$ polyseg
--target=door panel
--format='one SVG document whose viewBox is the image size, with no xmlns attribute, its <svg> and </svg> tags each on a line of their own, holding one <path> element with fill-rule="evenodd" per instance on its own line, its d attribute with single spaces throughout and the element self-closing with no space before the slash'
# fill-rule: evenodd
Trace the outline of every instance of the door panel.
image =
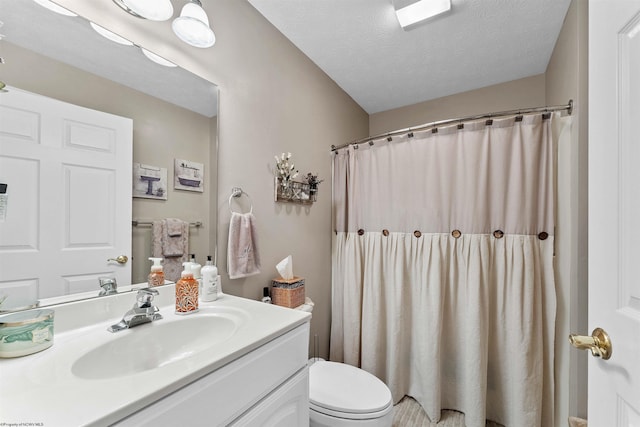
<svg viewBox="0 0 640 427">
<path fill-rule="evenodd" d="M 14 88 L 0 96 L 0 183 L 8 183 L 8 203 L 6 219 L 0 223 L 0 294 L 11 294 L 4 307 L 20 306 L 17 300 L 38 299 L 86 291 L 99 291 L 98 277 L 107 276 L 115 277 L 122 284 L 130 284 L 130 265 L 106 261 L 119 255 L 130 255 L 131 247 L 132 123 L 129 119 L 69 104 Z"/>
<path fill-rule="evenodd" d="M 640 142 L 638 126 L 640 122 L 640 1 L 598 0 L 589 2 L 589 329 L 600 327 L 608 331 L 614 349 L 609 360 L 589 358 L 589 426 L 627 426 L 638 425 L 640 418 L 640 282 L 640 231 L 636 223 L 640 215 Z"/>
</svg>

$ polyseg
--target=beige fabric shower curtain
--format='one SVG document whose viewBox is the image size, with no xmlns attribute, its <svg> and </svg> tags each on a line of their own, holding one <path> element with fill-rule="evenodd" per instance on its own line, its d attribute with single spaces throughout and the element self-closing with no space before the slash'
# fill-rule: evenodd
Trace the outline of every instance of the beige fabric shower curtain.
<svg viewBox="0 0 640 427">
<path fill-rule="evenodd" d="M 553 426 L 553 351 L 556 304 L 553 266 L 555 195 L 555 147 L 551 122 L 561 119 L 557 113 L 529 115 L 469 123 L 415 133 L 412 138 L 406 136 L 338 150 L 334 158 L 333 199 L 335 233 L 333 243 L 331 360 L 344 361 L 373 373 L 389 385 L 396 403 L 406 394 L 415 397 L 433 422 L 439 420 L 441 408 L 464 411 L 468 427 L 484 427 L 487 418 L 509 427 Z"/>
</svg>

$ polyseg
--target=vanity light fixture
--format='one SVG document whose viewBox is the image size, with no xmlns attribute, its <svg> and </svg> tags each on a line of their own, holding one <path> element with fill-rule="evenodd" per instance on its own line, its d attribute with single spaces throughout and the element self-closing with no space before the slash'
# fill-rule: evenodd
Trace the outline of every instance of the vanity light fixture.
<svg viewBox="0 0 640 427">
<path fill-rule="evenodd" d="M 169 61 L 156 54 L 149 51 L 141 47 L 140 48 L 142 52 L 147 58 L 156 63 L 163 66 L 170 67 L 177 67 L 177 65 L 172 62 Z"/>
<path fill-rule="evenodd" d="M 74 17 L 78 15 L 56 4 L 49 0 L 34 0 L 36 3 L 52 11 L 62 15 Z"/>
<path fill-rule="evenodd" d="M 174 32 L 182 41 L 195 47 L 206 48 L 213 46 L 215 42 L 215 36 L 210 27 L 208 17 L 202 6 L 200 0 L 190 0 L 182 9 L 180 16 L 173 21 L 172 26 Z"/>
<path fill-rule="evenodd" d="M 104 37 L 116 43 L 127 46 L 132 46 L 133 43 L 126 39 L 90 21 L 90 26 L 99 34 Z"/>
<path fill-rule="evenodd" d="M 430 18 L 448 11 L 451 9 L 451 0 L 394 0 L 394 8 L 399 22 L 403 29 L 409 29 L 409 27 L 413 26 Z"/>
<path fill-rule="evenodd" d="M 173 16 L 173 6 L 170 0 L 113 0 L 114 3 L 130 14 L 139 18 L 142 18 L 154 21 L 165 21 L 169 19 Z"/>
</svg>

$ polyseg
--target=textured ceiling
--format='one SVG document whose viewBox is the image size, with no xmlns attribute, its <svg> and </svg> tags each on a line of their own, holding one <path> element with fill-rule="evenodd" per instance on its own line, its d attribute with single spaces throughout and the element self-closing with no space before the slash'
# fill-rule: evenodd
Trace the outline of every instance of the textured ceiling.
<svg viewBox="0 0 640 427">
<path fill-rule="evenodd" d="M 398 23 L 391 0 L 248 0 L 256 9 L 326 73 L 364 109 L 370 114 L 545 72 L 571 0 L 452 0 L 451 11 L 427 21 L 405 32 Z"/>
</svg>

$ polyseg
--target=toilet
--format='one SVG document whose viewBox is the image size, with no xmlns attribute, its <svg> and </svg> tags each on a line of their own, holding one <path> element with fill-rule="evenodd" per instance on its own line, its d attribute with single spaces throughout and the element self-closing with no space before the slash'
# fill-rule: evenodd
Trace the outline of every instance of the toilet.
<svg viewBox="0 0 640 427">
<path fill-rule="evenodd" d="M 357 426 L 376 427 L 391 427 L 393 420 L 393 404 L 390 390 L 382 381 L 373 375 L 363 370 L 347 364 L 325 361 L 318 361 L 310 365 L 309 370 L 310 427 L 353 427 Z"/>
</svg>

